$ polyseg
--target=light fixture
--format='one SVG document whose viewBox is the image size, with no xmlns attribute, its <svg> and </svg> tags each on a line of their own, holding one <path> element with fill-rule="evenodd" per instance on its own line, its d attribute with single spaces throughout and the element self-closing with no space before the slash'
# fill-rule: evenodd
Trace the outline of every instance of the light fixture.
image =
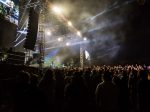
<svg viewBox="0 0 150 112">
<path fill-rule="evenodd" d="M 66 46 L 70 46 L 70 43 L 68 42 L 67 41 Z"/>
<path fill-rule="evenodd" d="M 77 35 L 80 36 L 81 36 L 81 34 L 78 30 L 77 32 Z"/>
<path fill-rule="evenodd" d="M 48 31 L 45 33 L 49 36 L 52 34 L 50 33 L 52 32 Z"/>
<path fill-rule="evenodd" d="M 70 21 L 68 21 L 68 25 L 71 26 L 72 26 L 72 22 Z"/>
<path fill-rule="evenodd" d="M 82 39 L 85 41 L 87 41 L 87 38 L 85 37 Z"/>
<path fill-rule="evenodd" d="M 56 6 L 53 6 L 52 9 L 56 14 L 60 14 L 62 12 L 60 8 Z"/>
<path fill-rule="evenodd" d="M 59 42 L 63 40 L 60 36 L 57 40 L 59 41 Z"/>
</svg>

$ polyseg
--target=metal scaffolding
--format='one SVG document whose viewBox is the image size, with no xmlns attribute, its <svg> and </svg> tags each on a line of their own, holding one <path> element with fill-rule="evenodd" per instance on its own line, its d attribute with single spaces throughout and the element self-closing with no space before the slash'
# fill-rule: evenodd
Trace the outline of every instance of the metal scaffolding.
<svg viewBox="0 0 150 112">
<path fill-rule="evenodd" d="M 41 3 L 40 10 L 39 19 L 38 34 L 38 38 L 37 42 L 39 51 L 39 67 L 42 71 L 44 62 L 45 48 L 45 10 L 46 4 L 45 3 Z"/>
<path fill-rule="evenodd" d="M 83 58 L 84 54 L 84 51 L 82 45 L 80 43 L 80 67 L 83 68 L 84 66 L 84 56 Z"/>
<path fill-rule="evenodd" d="M 36 9 L 39 14 L 38 27 L 37 39 L 36 44 L 37 48 L 36 50 L 38 51 L 39 55 L 38 63 L 39 65 L 39 69 L 42 70 L 43 68 L 44 61 L 45 47 L 45 16 L 46 10 L 45 12 L 46 8 L 46 3 L 42 0 L 31 0 L 31 2 L 27 3 L 24 9 L 26 8 L 27 9 L 33 7 Z"/>
</svg>

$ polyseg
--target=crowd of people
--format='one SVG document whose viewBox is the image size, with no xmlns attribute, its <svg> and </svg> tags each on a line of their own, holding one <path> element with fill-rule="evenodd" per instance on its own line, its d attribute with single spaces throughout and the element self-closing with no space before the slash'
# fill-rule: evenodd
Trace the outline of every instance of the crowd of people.
<svg viewBox="0 0 150 112">
<path fill-rule="evenodd" d="M 56 69 L 49 68 L 45 68 L 42 72 L 36 68 L 28 67 L 23 66 L 1 65 L 0 78 L 0 111 L 3 112 L 78 112 L 82 111 L 83 112 L 150 112 L 150 102 L 149 91 L 150 87 L 149 78 L 149 67 L 142 65 L 126 65 L 108 66 L 108 65 L 88 67 L 82 68 L 78 67 L 54 68 Z M 5 67 L 5 71 L 3 68 Z"/>
</svg>

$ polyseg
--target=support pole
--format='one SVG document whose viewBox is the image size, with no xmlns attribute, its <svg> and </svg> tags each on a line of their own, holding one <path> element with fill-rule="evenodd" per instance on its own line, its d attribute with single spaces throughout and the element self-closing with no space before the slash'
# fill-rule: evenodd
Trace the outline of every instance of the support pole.
<svg viewBox="0 0 150 112">
<path fill-rule="evenodd" d="M 80 67 L 83 68 L 84 67 L 84 63 L 83 52 L 84 51 L 82 45 L 80 43 Z"/>
<path fill-rule="evenodd" d="M 45 16 L 44 7 L 44 3 L 42 3 L 40 12 L 39 17 L 39 22 L 38 35 L 38 39 L 39 53 L 40 57 L 39 55 L 39 69 L 42 70 L 43 70 L 44 59 L 45 51 Z"/>
</svg>

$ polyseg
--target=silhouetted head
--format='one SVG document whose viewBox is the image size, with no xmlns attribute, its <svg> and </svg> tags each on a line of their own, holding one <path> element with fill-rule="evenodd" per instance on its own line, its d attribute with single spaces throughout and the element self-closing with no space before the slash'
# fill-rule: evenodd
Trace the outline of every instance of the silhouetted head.
<svg viewBox="0 0 150 112">
<path fill-rule="evenodd" d="M 80 71 L 75 71 L 72 78 L 72 82 L 75 83 L 73 82 L 77 83 L 82 82 L 83 78 L 82 80 L 82 72 Z"/>
<path fill-rule="evenodd" d="M 105 71 L 103 75 L 103 80 L 106 81 L 112 81 L 112 79 L 113 73 L 109 71 Z"/>
<path fill-rule="evenodd" d="M 148 74 L 146 70 L 141 70 L 140 73 L 140 78 L 143 80 L 147 80 L 148 78 Z"/>
<path fill-rule="evenodd" d="M 53 80 L 54 76 L 54 71 L 50 69 L 48 69 L 45 73 L 44 80 Z"/>
</svg>

